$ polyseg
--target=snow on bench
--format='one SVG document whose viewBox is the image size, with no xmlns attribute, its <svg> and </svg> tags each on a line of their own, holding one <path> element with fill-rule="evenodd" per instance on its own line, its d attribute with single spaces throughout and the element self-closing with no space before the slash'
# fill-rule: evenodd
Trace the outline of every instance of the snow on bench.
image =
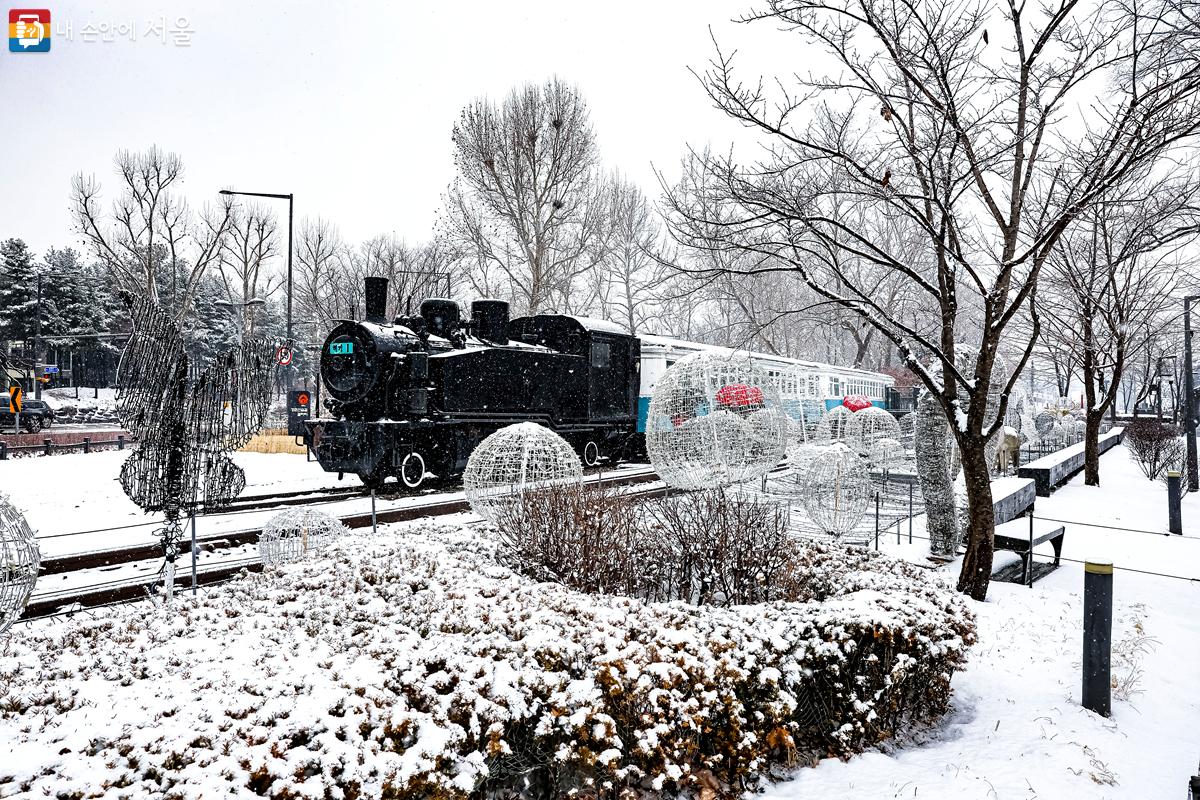
<svg viewBox="0 0 1200 800">
<path fill-rule="evenodd" d="M 1034 579 L 1032 558 L 1034 547 L 1049 541 L 1054 549 L 1054 567 L 1059 566 L 1065 530 L 1063 525 L 1027 517 L 1023 519 L 1015 519 L 996 526 L 994 538 L 994 549 L 1015 552 L 1020 556 L 1022 564 L 1022 584 L 1032 587 Z"/>
<path fill-rule="evenodd" d="M 1037 496 L 1047 497 L 1059 486 L 1083 469 L 1085 460 L 1085 443 L 1081 442 L 1037 459 L 1019 467 L 1018 475 L 1023 478 L 1032 478 L 1035 482 Z M 1117 427 L 1098 437 L 1099 453 L 1101 454 L 1121 443 L 1123 428 Z"/>
</svg>

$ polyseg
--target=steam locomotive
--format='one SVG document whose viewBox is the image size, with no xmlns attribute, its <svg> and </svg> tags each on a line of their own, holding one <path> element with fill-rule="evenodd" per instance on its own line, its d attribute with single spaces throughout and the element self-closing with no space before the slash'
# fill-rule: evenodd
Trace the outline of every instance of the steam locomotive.
<svg viewBox="0 0 1200 800">
<path fill-rule="evenodd" d="M 419 488 L 429 477 L 450 478 L 460 475 L 473 448 L 489 434 L 513 422 L 535 421 L 559 433 L 576 448 L 585 464 L 592 465 L 625 445 L 637 430 L 640 359 L 640 340 L 608 322 L 558 314 L 541 314 L 510 319 L 507 302 L 496 300 L 474 300 L 469 320 L 462 320 L 456 301 L 434 298 L 423 301 L 419 314 L 386 320 L 387 278 L 366 278 L 366 320 L 340 322 L 331 330 L 322 347 L 320 367 L 328 414 L 306 422 L 306 442 L 325 471 L 356 474 L 368 487 L 377 487 L 394 475 L 406 488 Z"/>
</svg>

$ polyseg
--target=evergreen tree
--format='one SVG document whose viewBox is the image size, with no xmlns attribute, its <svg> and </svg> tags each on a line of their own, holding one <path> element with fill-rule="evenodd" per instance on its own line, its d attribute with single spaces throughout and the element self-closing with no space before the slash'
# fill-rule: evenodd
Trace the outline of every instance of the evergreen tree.
<svg viewBox="0 0 1200 800">
<path fill-rule="evenodd" d="M 36 324 L 36 292 L 37 280 L 32 254 L 23 240 L 11 238 L 0 244 L 0 342 L 25 341 L 32 339 Z"/>
</svg>

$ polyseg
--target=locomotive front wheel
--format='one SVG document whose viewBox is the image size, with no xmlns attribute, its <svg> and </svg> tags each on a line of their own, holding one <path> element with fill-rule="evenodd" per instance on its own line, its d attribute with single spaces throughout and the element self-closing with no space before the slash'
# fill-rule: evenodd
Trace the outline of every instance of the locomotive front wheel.
<svg viewBox="0 0 1200 800">
<path fill-rule="evenodd" d="M 600 460 L 600 449 L 597 443 L 593 441 L 589 441 L 584 445 L 583 456 L 583 462 L 586 466 L 591 467 L 597 465 Z"/>
<path fill-rule="evenodd" d="M 423 483 L 425 474 L 425 460 L 418 452 L 410 452 L 403 460 L 400 466 L 399 476 L 403 484 L 408 488 L 415 489 Z"/>
</svg>

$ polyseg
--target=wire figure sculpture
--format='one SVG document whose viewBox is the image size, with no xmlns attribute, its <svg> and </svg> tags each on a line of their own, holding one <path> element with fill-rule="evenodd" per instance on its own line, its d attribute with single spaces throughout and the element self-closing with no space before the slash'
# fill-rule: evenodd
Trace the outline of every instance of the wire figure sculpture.
<svg viewBox="0 0 1200 800">
<path fill-rule="evenodd" d="M 272 517 L 264 528 L 259 541 L 260 557 L 264 565 L 277 566 L 302 560 L 309 555 L 321 552 L 340 537 L 348 533 L 348 529 L 341 521 L 326 513 L 311 509 L 298 508 L 286 510 Z"/>
<path fill-rule="evenodd" d="M 41 562 L 40 551 L 34 533 L 23 516 L 10 502 L 7 496 L 0 492 L 0 635 L 4 634 L 22 614 L 34 589 Z"/>
<path fill-rule="evenodd" d="M 678 361 L 658 380 L 651 394 L 646 435 L 647 452 L 660 477 L 670 485 L 688 490 L 725 486 L 762 477 L 785 458 L 790 418 L 783 408 L 775 380 L 749 358 L 701 352 Z"/>
<path fill-rule="evenodd" d="M 495 522 L 501 509 L 518 499 L 526 492 L 547 486 L 581 482 L 582 478 L 582 463 L 571 445 L 554 431 L 532 422 L 523 422 L 499 429 L 484 439 L 471 454 L 463 474 L 464 493 L 473 511 L 484 519 Z"/>
<path fill-rule="evenodd" d="M 150 299 L 122 293 L 133 320 L 133 330 L 117 368 L 117 405 L 120 422 L 138 437 L 138 447 L 122 466 L 119 479 L 127 496 L 146 511 L 163 511 L 166 521 L 159 534 L 164 556 L 164 594 L 168 602 L 172 597 L 183 517 L 199 508 L 212 509 L 228 505 L 245 487 L 245 473 L 225 454 L 244 445 L 262 425 L 269 403 L 275 343 L 263 338 L 248 339 L 203 367 L 192 363 L 184 349 L 182 332 L 174 320 Z"/>
</svg>

